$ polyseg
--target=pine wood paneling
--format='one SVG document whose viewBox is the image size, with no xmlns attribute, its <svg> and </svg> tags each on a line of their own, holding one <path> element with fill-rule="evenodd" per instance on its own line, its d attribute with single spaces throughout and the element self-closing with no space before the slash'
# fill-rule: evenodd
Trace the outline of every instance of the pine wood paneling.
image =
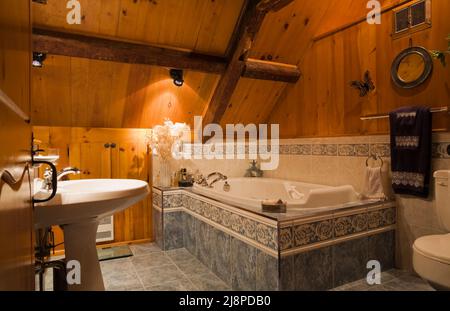
<svg viewBox="0 0 450 311">
<path fill-rule="evenodd" d="M 35 25 L 69 30 L 150 43 L 150 44 L 161 45 L 191 50 L 208 54 L 224 55 L 236 23 L 239 17 L 244 0 L 216 0 L 212 1 L 198 0 L 159 0 L 155 1 L 143 0 L 80 0 L 82 12 L 82 25 L 69 25 L 66 21 L 67 10 L 66 1 L 56 0 L 48 0 L 46 5 L 33 3 L 33 13 Z"/>
<path fill-rule="evenodd" d="M 402 90 L 393 85 L 390 76 L 391 65 L 396 55 L 409 46 L 411 40 L 413 45 L 434 49 L 447 49 L 447 43 L 445 39 L 450 32 L 450 23 L 446 17 L 447 13 L 450 9 L 450 2 L 443 0 L 432 0 L 433 27 L 393 41 L 390 35 L 392 30 L 392 15 L 390 11 L 382 15 L 382 25 L 370 25 L 364 22 L 317 41 L 306 52 L 300 67 L 303 76 L 297 84 L 287 86 L 285 92 L 279 99 L 269 118 L 269 123 L 280 123 L 281 137 L 354 135 L 382 133 L 388 133 L 388 124 L 387 120 L 377 121 L 360 121 L 359 116 L 366 114 L 386 113 L 398 107 L 410 105 L 426 105 L 432 107 L 446 106 L 450 100 L 450 77 L 449 70 L 436 61 L 433 74 L 429 81 L 420 87 L 410 90 Z M 366 69 L 370 71 L 377 90 L 364 98 L 359 97 L 358 92 L 349 86 L 351 80 L 361 80 Z M 449 117 L 445 114 L 436 114 L 434 118 L 434 128 L 450 130 Z"/>
<path fill-rule="evenodd" d="M 146 130 L 136 129 L 75 128 L 62 127 L 34 127 L 33 131 L 36 139 L 39 139 L 42 143 L 39 147 L 43 149 L 50 148 L 58 148 L 60 152 L 60 158 L 57 164 L 58 170 L 71 165 L 77 167 L 81 170 L 81 175 L 69 175 L 70 179 L 118 178 L 122 179 L 138 179 L 146 181 L 151 181 L 150 175 L 151 169 L 150 165 L 151 161 L 150 156 L 147 151 L 146 138 Z M 151 195 L 148 198 L 125 210 L 114 215 L 115 243 L 148 240 L 152 239 L 151 212 Z M 56 243 L 63 242 L 63 234 L 59 227 L 54 227 Z M 105 148 L 105 143 L 116 143 L 116 148 Z"/>
<path fill-rule="evenodd" d="M 263 123 L 268 119 L 273 108 L 279 96 L 283 91 L 287 83 L 267 81 L 261 81 L 241 78 L 234 92 L 226 111 L 223 116 L 221 123 L 222 125 L 229 124 L 241 123 L 245 124 L 252 123 L 256 124 Z"/>
<path fill-rule="evenodd" d="M 142 65 L 134 65 L 60 56 L 49 55 L 42 68 L 33 68 L 33 90 L 32 94 L 33 104 L 32 121 L 34 125 L 53 126 L 117 128 L 149 128 L 161 123 L 167 118 L 180 122 L 193 123 L 193 115 L 201 115 L 205 106 L 209 101 L 218 79 L 217 75 L 207 74 L 189 71 L 184 72 L 185 84 L 180 88 L 174 85 L 169 75 L 169 70 L 165 68 Z"/>
</svg>

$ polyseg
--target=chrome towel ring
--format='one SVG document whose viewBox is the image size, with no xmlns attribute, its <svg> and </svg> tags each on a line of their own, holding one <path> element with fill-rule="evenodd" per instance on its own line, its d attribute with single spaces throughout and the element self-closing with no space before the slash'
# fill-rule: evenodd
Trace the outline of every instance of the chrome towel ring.
<svg viewBox="0 0 450 311">
<path fill-rule="evenodd" d="M 378 153 L 374 153 L 370 155 L 366 160 L 366 167 L 369 167 L 369 160 L 372 159 L 375 161 L 380 160 L 381 164 L 380 166 L 381 168 L 384 164 L 382 157 L 377 154 Z"/>
</svg>

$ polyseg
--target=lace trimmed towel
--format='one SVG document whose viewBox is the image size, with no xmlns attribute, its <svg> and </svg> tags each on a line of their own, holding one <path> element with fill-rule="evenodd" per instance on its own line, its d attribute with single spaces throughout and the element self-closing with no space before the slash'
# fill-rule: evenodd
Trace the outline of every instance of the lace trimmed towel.
<svg viewBox="0 0 450 311">
<path fill-rule="evenodd" d="M 422 197 L 428 197 L 429 191 L 431 160 L 432 128 L 432 121 L 430 109 L 425 107 L 407 107 L 396 110 L 390 113 L 391 145 L 391 156 L 392 186 L 396 194 L 407 194 Z"/>
<path fill-rule="evenodd" d="M 363 190 L 361 194 L 362 198 L 369 199 L 378 199 L 382 200 L 386 199 L 386 195 L 385 195 L 382 182 L 382 178 L 381 167 L 367 167 L 365 173 L 364 186 Z"/>
</svg>

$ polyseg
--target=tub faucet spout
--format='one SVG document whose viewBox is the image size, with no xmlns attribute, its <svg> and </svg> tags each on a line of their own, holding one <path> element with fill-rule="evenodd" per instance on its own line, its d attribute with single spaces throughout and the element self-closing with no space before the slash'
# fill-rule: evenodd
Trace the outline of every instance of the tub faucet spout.
<svg viewBox="0 0 450 311">
<path fill-rule="evenodd" d="M 217 176 L 212 182 L 208 184 L 209 189 L 210 188 L 213 188 L 214 184 L 222 180 L 227 180 L 227 176 L 223 175 L 224 174 L 217 172 L 215 172 L 208 175 L 207 179 L 211 178 L 209 177 Z"/>
</svg>

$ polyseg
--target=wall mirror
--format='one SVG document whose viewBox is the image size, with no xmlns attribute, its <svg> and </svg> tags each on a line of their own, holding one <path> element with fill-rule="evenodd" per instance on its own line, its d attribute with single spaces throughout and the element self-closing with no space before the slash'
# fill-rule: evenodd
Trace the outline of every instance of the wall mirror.
<svg viewBox="0 0 450 311">
<path fill-rule="evenodd" d="M 408 89 L 416 87 L 423 83 L 428 79 L 432 72 L 433 66 L 432 58 L 431 57 L 427 50 L 421 47 L 412 47 L 402 51 L 394 60 L 391 70 L 391 76 L 394 83 L 401 88 Z"/>
</svg>

